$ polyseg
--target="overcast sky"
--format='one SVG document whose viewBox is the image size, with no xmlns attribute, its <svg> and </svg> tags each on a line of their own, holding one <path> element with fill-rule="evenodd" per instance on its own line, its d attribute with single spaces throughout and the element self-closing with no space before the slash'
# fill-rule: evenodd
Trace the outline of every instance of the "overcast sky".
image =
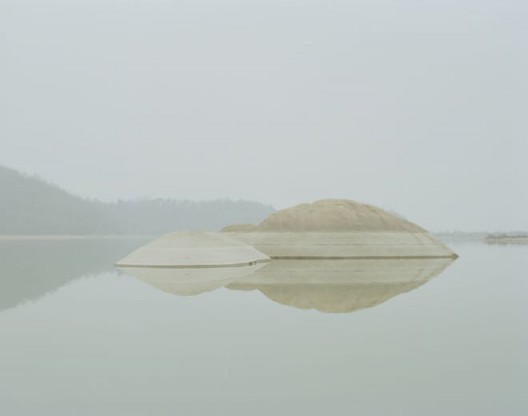
<svg viewBox="0 0 528 416">
<path fill-rule="evenodd" d="M 489 230 L 528 229 L 528 2 L 524 0 L 322 0 L 318 1 L 268 0 L 150 0 L 140 1 L 112 0 L 0 1 L 0 164 L 37 174 L 76 194 L 107 200 L 141 197 L 168 197 L 202 200 L 222 197 L 250 199 L 272 204 L 277 208 L 323 198 L 348 198 L 394 210 L 432 230 Z"/>
</svg>

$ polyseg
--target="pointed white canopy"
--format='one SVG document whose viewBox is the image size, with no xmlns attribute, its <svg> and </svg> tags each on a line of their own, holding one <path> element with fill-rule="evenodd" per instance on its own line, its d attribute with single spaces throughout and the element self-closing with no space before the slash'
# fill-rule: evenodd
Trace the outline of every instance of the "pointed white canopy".
<svg viewBox="0 0 528 416">
<path fill-rule="evenodd" d="M 222 267 L 245 266 L 253 265 L 257 263 L 269 261 L 268 257 L 249 245 L 230 238 L 225 234 L 206 232 L 176 232 L 161 237 L 138 249 L 119 261 L 116 265 L 120 267 L 178 267 L 182 268 L 203 267 Z"/>
</svg>

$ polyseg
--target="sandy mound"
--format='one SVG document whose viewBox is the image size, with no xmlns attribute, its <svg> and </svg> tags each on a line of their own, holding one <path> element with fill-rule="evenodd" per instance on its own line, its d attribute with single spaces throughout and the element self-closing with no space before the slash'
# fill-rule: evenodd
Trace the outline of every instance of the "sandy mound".
<svg viewBox="0 0 528 416">
<path fill-rule="evenodd" d="M 222 232 L 251 232 L 256 231 L 257 226 L 253 224 L 232 224 L 234 225 L 229 225 L 225 227 L 220 231 Z"/>
<path fill-rule="evenodd" d="M 331 199 L 317 201 L 313 203 L 302 204 L 275 212 L 257 226 L 257 231 L 274 232 L 326 232 L 377 231 L 425 232 L 425 230 L 417 225 L 387 212 L 377 207 L 348 200 L 335 200 Z"/>
</svg>

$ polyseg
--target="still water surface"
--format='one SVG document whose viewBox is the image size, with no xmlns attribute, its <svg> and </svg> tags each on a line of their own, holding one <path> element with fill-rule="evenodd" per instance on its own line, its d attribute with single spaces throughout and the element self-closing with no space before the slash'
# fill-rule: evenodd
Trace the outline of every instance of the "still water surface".
<svg viewBox="0 0 528 416">
<path fill-rule="evenodd" d="M 0 414 L 12 416 L 229 415 L 467 415 L 528 415 L 528 246 L 494 246 L 476 242 L 450 244 L 461 257 L 430 281 L 416 281 L 430 272 L 421 267 L 404 289 L 373 288 L 295 286 L 264 288 L 261 281 L 226 282 L 227 287 L 185 288 L 160 286 L 158 281 L 133 277 L 113 268 L 111 264 L 146 241 L 131 240 L 0 241 Z M 356 266 L 356 276 L 387 276 L 387 267 L 393 267 L 397 281 L 399 265 L 361 265 Z"/>
</svg>

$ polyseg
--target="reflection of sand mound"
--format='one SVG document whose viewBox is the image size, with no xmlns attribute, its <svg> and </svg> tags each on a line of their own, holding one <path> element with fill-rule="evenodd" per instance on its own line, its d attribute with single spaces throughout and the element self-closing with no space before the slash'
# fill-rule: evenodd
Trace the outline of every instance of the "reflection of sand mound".
<svg viewBox="0 0 528 416">
<path fill-rule="evenodd" d="M 339 200 L 323 200 L 296 206 L 278 211 L 272 214 L 257 227 L 259 231 L 276 232 L 318 232 L 387 231 L 425 232 L 426 231 L 417 225 L 389 213 L 379 208 L 349 200 Z"/>
<path fill-rule="evenodd" d="M 332 313 L 345 313 L 375 306 L 382 303 L 391 298 L 420 286 L 424 281 L 416 284 L 380 285 L 317 285 L 299 284 L 291 286 L 285 285 L 273 285 L 260 287 L 258 288 L 266 297 L 275 302 L 301 309 L 314 309 L 321 312 Z"/>
<path fill-rule="evenodd" d="M 314 309 L 324 312 L 344 313 L 378 305 L 393 297 L 411 290 L 423 284 L 443 271 L 453 261 L 449 259 L 386 259 L 379 260 L 275 260 L 259 271 L 243 280 L 229 285 L 228 288 L 236 290 L 259 290 L 267 297 L 275 302 L 303 309 Z"/>
<path fill-rule="evenodd" d="M 260 263 L 251 266 L 239 267 L 186 268 L 168 268 L 128 267 L 121 269 L 126 273 L 139 279 L 152 286 L 169 293 L 185 296 L 196 295 L 223 287 L 230 283 L 243 278 L 253 273 L 265 265 Z"/>
</svg>

